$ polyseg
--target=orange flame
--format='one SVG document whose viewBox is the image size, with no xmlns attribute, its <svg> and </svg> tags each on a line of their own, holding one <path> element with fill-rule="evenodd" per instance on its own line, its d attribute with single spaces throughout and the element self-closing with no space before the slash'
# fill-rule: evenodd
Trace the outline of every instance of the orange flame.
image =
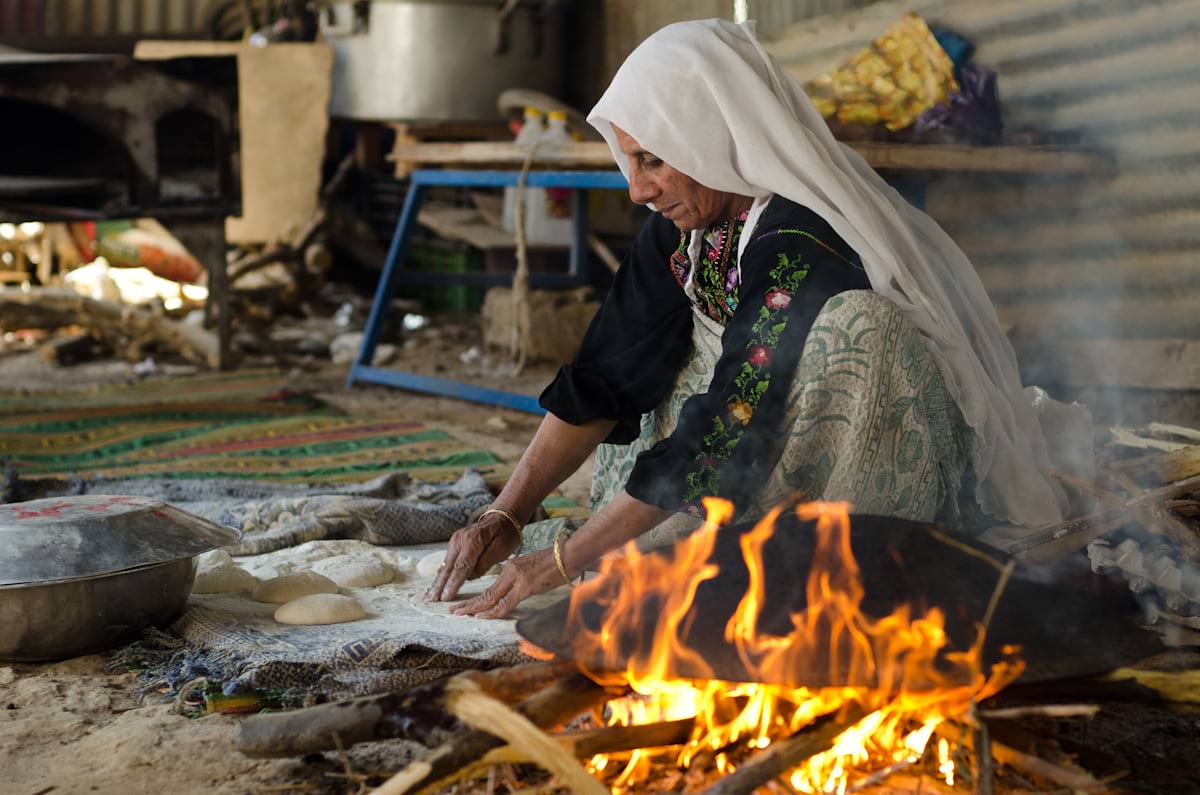
<svg viewBox="0 0 1200 795">
<path fill-rule="evenodd" d="M 828 751 L 812 757 L 785 777 L 796 791 L 811 793 L 841 792 L 876 769 L 921 759 L 938 724 L 967 714 L 973 703 L 997 692 L 1020 675 L 1022 664 L 1013 658 L 982 672 L 983 625 L 968 651 L 942 653 L 948 642 L 942 613 L 935 608 L 914 619 L 905 605 L 877 621 L 860 612 L 864 591 L 850 544 L 849 506 L 844 503 L 807 503 L 794 509 L 801 520 L 815 520 L 816 547 L 806 586 L 807 607 L 792 616 L 792 631 L 778 636 L 756 630 L 766 597 L 764 549 L 784 508 L 776 508 L 739 540 L 751 581 L 723 632 L 757 682 L 793 681 L 788 672 L 803 670 L 812 659 L 828 660 L 831 682 L 876 682 L 872 688 L 842 686 L 814 689 L 716 680 L 701 655 L 684 641 L 691 630 L 689 612 L 700 584 L 716 576 L 719 568 L 710 560 L 719 527 L 730 519 L 733 506 L 722 500 L 706 499 L 707 524 L 676 547 L 674 557 L 641 555 L 631 543 L 620 558 L 605 560 L 599 577 L 574 591 L 567 620 L 582 668 L 602 685 L 627 681 L 636 695 L 609 703 L 609 722 L 627 725 L 694 717 L 694 728 L 688 744 L 672 752 L 679 767 L 687 769 L 700 753 L 710 754 L 718 773 L 730 773 L 747 754 L 800 731 L 815 720 L 854 702 L 868 714 L 837 737 Z M 589 769 L 607 779 L 618 760 L 625 765 L 609 783 L 614 792 L 624 792 L 650 775 L 650 760 L 662 751 L 641 751 L 593 758 Z M 649 631 L 651 642 L 623 659 L 630 633 Z M 947 782 L 953 782 L 954 762 L 941 746 L 935 764 Z M 587 603 L 604 611 L 598 630 L 588 630 L 582 611 Z"/>
</svg>

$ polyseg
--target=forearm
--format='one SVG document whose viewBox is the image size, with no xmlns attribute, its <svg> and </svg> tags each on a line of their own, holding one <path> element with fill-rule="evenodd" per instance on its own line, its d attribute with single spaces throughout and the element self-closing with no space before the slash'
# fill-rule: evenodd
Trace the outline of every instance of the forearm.
<svg viewBox="0 0 1200 795">
<path fill-rule="evenodd" d="M 510 511 L 523 522 L 527 521 L 550 492 L 574 473 L 612 430 L 617 422 L 609 420 L 597 420 L 580 425 L 573 425 L 557 418 L 552 414 L 546 414 L 533 440 L 522 456 L 513 474 L 493 504 Z"/>
<path fill-rule="evenodd" d="M 574 534 L 560 545 L 564 566 L 572 576 L 592 565 L 603 555 L 622 546 L 656 526 L 670 516 L 670 512 L 632 497 L 622 490 L 613 500 L 590 519 Z"/>
</svg>

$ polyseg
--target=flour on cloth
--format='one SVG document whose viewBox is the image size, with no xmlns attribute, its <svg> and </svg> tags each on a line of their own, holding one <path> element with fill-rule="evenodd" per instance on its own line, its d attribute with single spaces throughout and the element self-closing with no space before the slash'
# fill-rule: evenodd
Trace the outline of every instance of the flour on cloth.
<svg viewBox="0 0 1200 795">
<path fill-rule="evenodd" d="M 530 661 L 519 649 L 515 620 L 565 597 L 566 587 L 525 601 L 512 619 L 490 620 L 449 614 L 452 603 L 425 603 L 423 597 L 430 581 L 415 574 L 419 559 L 446 548 L 444 544 L 381 548 L 358 540 L 319 540 L 264 554 L 235 558 L 236 564 L 261 580 L 320 568 L 321 562 L 340 557 L 358 561 L 380 560 L 398 573 L 395 581 L 377 587 L 342 589 L 342 593 L 353 597 L 368 614 L 364 619 L 346 623 L 295 627 L 278 623 L 273 616 L 278 606 L 256 602 L 245 594 L 193 595 L 183 616 L 171 628 L 185 643 L 191 671 L 223 683 L 226 690 L 284 690 L 337 698 L 405 688 L 468 668 Z M 496 580 L 490 576 L 466 583 L 459 598 L 468 600 Z"/>
</svg>

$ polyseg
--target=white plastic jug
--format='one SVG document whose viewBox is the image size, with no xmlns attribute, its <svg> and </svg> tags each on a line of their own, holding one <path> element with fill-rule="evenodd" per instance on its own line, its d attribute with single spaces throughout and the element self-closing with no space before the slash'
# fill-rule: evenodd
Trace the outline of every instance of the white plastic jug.
<svg viewBox="0 0 1200 795">
<path fill-rule="evenodd" d="M 571 212 L 571 191 L 566 189 L 548 189 L 527 186 L 524 193 L 525 233 L 527 244 L 537 246 L 569 246 L 573 237 L 573 218 Z M 541 113 L 533 108 L 525 108 L 525 122 L 515 140 L 517 147 L 531 151 L 536 143 L 538 153 L 552 151 L 554 147 L 571 142 L 566 126 L 566 115 L 558 112 L 551 112 L 549 128 L 543 125 Z M 502 222 L 506 231 L 515 232 L 515 207 L 518 188 L 508 187 L 505 191 Z"/>
</svg>

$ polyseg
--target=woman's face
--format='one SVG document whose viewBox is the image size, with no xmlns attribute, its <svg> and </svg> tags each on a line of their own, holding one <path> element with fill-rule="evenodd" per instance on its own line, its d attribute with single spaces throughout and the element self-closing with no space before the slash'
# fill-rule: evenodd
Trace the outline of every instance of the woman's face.
<svg viewBox="0 0 1200 795">
<path fill-rule="evenodd" d="M 734 216 L 750 206 L 751 198 L 715 190 L 704 186 L 670 166 L 653 154 L 644 150 L 636 140 L 614 124 L 613 129 L 621 152 L 627 157 L 629 165 L 629 191 L 631 199 L 638 204 L 654 204 L 656 209 L 682 231 L 702 230 L 720 220 Z"/>
</svg>

